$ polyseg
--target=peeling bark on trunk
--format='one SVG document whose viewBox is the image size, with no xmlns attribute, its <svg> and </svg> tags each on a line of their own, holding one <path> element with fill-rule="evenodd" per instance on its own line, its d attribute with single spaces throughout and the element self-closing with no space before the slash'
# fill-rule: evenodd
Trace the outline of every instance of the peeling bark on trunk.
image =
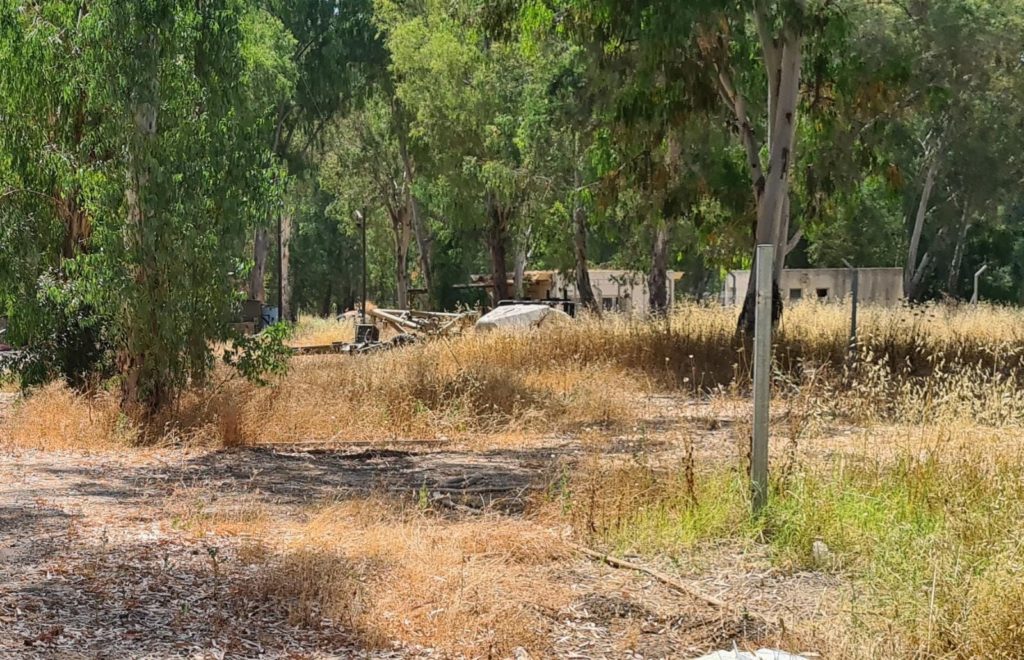
<svg viewBox="0 0 1024 660">
<path fill-rule="evenodd" d="M 508 230 L 508 223 L 506 214 L 490 192 L 487 197 L 488 230 L 486 236 L 486 241 L 490 256 L 492 269 L 494 305 L 501 300 L 510 298 L 509 292 L 506 258 L 506 245 Z"/>
<path fill-rule="evenodd" d="M 769 24 L 763 6 L 756 4 L 754 11 L 762 43 L 763 61 L 769 80 L 769 157 L 767 174 L 761 176 L 759 146 L 752 136 L 742 136 L 751 166 L 757 211 L 757 220 L 755 230 L 755 244 L 771 244 L 777 247 L 773 267 L 773 302 L 772 306 L 773 326 L 780 321 L 782 313 L 782 300 L 778 290 L 778 282 L 785 259 L 788 218 L 789 178 L 795 154 L 795 138 L 801 74 L 803 37 L 793 22 L 783 28 L 781 38 L 777 40 L 771 38 L 767 28 Z M 736 328 L 748 335 L 753 334 L 756 282 L 753 276 L 749 278 L 746 294 Z M 742 94 L 723 82 L 721 86 L 723 97 L 730 100 L 740 126 L 749 126 L 745 101 L 741 102 Z M 752 263 L 751 273 L 756 272 L 756 263 Z"/>
<path fill-rule="evenodd" d="M 424 285 L 428 296 L 434 296 L 433 265 L 433 238 L 417 199 L 413 195 L 412 202 L 412 209 L 413 213 L 412 222 L 414 236 L 418 249 L 418 257 Z"/>
<path fill-rule="evenodd" d="M 663 315 L 667 312 L 668 306 L 667 262 L 668 258 L 668 225 L 663 222 L 656 227 L 652 248 L 652 266 L 648 278 L 649 308 L 652 314 Z"/>
<path fill-rule="evenodd" d="M 65 226 L 65 235 L 61 255 L 63 259 L 72 259 L 83 251 L 91 233 L 91 222 L 85 210 L 79 202 L 79 191 L 76 189 L 66 196 L 55 192 L 54 197 L 57 215 Z"/>
<path fill-rule="evenodd" d="M 254 256 L 254 263 L 249 276 L 249 298 L 265 304 L 266 300 L 265 280 L 269 240 L 269 235 L 266 227 L 258 227 L 255 231 L 253 252 Z"/>
<path fill-rule="evenodd" d="M 757 243 L 779 244 L 780 223 L 783 207 L 789 191 L 789 175 L 793 159 L 793 149 L 800 78 L 802 38 L 790 29 L 787 34 L 782 53 L 781 76 L 775 122 L 772 131 L 772 142 L 770 146 L 770 157 L 765 192 L 758 212 Z"/>
<path fill-rule="evenodd" d="M 917 289 L 927 265 L 925 258 L 918 263 L 918 255 L 921 236 L 929 208 L 930 200 L 939 166 L 939 157 L 932 158 L 927 170 L 921 196 L 916 212 L 908 249 L 908 254 L 904 278 L 904 294 L 909 299 L 916 299 Z"/>
<path fill-rule="evenodd" d="M 398 308 L 404 310 L 409 309 L 409 300 L 408 296 L 409 284 L 408 265 L 407 261 L 408 253 L 406 249 L 405 251 L 400 253 L 396 251 L 396 300 Z"/>
<path fill-rule="evenodd" d="M 785 266 L 786 256 L 788 255 L 790 214 L 790 198 L 788 190 L 782 202 L 782 207 L 779 220 L 779 226 L 778 235 L 775 245 L 775 259 L 773 267 L 773 279 L 778 283 Z"/>
<path fill-rule="evenodd" d="M 575 273 L 576 285 L 580 304 L 591 311 L 600 314 L 600 307 L 597 303 L 590 280 L 587 256 L 587 213 L 583 206 L 577 203 L 573 211 Z"/>
</svg>

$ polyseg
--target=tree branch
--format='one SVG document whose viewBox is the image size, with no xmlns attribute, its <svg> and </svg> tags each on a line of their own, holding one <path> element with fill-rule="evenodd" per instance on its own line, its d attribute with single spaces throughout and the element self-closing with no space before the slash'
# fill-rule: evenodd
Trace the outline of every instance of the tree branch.
<svg viewBox="0 0 1024 660">
<path fill-rule="evenodd" d="M 760 152 L 761 144 L 754 132 L 748 116 L 746 99 L 735 87 L 727 71 L 716 61 L 715 66 L 719 90 L 722 99 L 733 112 L 742 143 L 746 152 L 748 169 L 755 195 L 755 199 L 759 200 L 764 186 L 764 178 Z"/>
<path fill-rule="evenodd" d="M 761 0 L 754 2 L 753 15 L 761 45 L 763 62 L 766 70 L 768 87 L 768 143 L 771 144 L 777 110 L 779 89 L 781 77 L 782 54 L 776 40 L 771 33 L 766 8 Z"/>
<path fill-rule="evenodd" d="M 786 244 L 784 254 L 787 255 L 793 251 L 796 248 L 803 236 L 803 228 L 799 228 L 789 240 Z"/>
</svg>

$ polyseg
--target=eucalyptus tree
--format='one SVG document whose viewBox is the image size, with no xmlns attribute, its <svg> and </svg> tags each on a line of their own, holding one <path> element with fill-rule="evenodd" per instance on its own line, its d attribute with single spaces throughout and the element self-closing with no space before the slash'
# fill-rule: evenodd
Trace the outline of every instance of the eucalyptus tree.
<svg viewBox="0 0 1024 660">
<path fill-rule="evenodd" d="M 325 131 L 333 119 L 359 103 L 368 79 L 385 66 L 385 53 L 373 20 L 373 9 L 371 0 L 265 0 L 265 11 L 286 27 L 290 46 L 289 63 L 296 73 L 292 88 L 278 87 L 264 110 L 271 119 L 264 136 L 267 145 L 276 156 L 283 170 L 276 178 L 286 184 L 289 178 L 316 175 L 309 172 L 315 167 Z M 293 199 L 270 210 L 263 224 L 255 229 L 253 239 L 253 261 L 249 281 L 249 296 L 262 302 L 266 299 L 267 261 L 272 234 L 276 236 L 279 271 L 279 302 L 282 318 L 294 317 L 294 307 L 289 303 L 290 279 L 288 275 L 290 244 L 293 233 L 293 211 L 302 200 Z"/>
<path fill-rule="evenodd" d="M 885 14 L 887 32 L 915 56 L 908 59 L 907 87 L 914 100 L 902 120 L 890 127 L 907 137 L 916 166 L 916 193 L 908 226 L 909 235 L 905 269 L 905 294 L 918 299 L 926 279 L 950 238 L 955 246 L 948 261 L 946 286 L 956 288 L 966 237 L 974 217 L 995 211 L 999 192 L 1008 190 L 1021 176 L 1019 132 L 1022 97 L 1021 75 L 1024 50 L 1024 5 L 1016 0 L 976 3 L 963 0 L 935 0 L 907 5 L 893 3 Z M 947 221 L 933 224 L 930 247 L 924 245 L 929 217 L 945 214 Z"/>
<path fill-rule="evenodd" d="M 534 182 L 525 162 L 520 136 L 523 94 L 534 72 L 527 66 L 508 17 L 487 13 L 496 8 L 464 0 L 456 3 L 427 0 L 421 3 L 379 2 L 378 8 L 391 58 L 398 100 L 408 110 L 412 137 L 422 143 L 426 158 L 420 170 L 440 179 L 452 195 L 447 221 L 464 223 L 481 238 L 488 252 L 496 299 L 511 297 L 508 282 L 508 252 Z"/>
<path fill-rule="evenodd" d="M 396 302 L 400 309 L 409 308 L 410 269 L 409 260 L 416 224 L 414 216 L 418 209 L 414 196 L 412 165 L 408 151 L 399 136 L 405 131 L 403 119 L 395 115 L 401 112 L 394 99 L 388 99 L 380 92 L 367 99 L 360 110 L 353 112 L 338 122 L 329 137 L 330 147 L 321 169 L 321 177 L 327 189 L 354 208 L 370 206 L 384 210 L 392 237 L 395 270 Z"/>
<path fill-rule="evenodd" d="M 524 2 L 520 7 L 519 24 L 524 51 L 541 75 L 536 76 L 528 92 L 522 133 L 525 155 L 532 169 L 542 173 L 540 237 L 548 263 L 566 272 L 575 281 L 581 302 L 595 312 L 599 311 L 590 282 L 588 264 L 588 237 L 594 198 L 593 188 L 597 182 L 591 160 L 595 132 L 597 128 L 594 88 L 588 77 L 589 56 L 580 44 L 567 39 L 559 28 L 558 3 Z"/>
<path fill-rule="evenodd" d="M 120 373 L 124 404 L 148 413 L 171 400 L 188 378 L 202 379 L 212 366 L 211 340 L 227 338 L 238 260 L 250 224 L 272 196 L 268 173 L 269 159 L 251 101 L 259 94 L 247 81 L 266 79 L 265 61 L 255 54 L 269 43 L 245 28 L 251 7 L 240 1 L 139 3 L 108 0 L 99 2 L 4 3 L 0 61 L 4 69 L 1 114 L 6 122 L 0 155 L 7 180 L 0 206 L 0 221 L 12 238 L 34 240 L 36 257 L 14 264 L 22 272 L 16 300 L 7 304 L 18 314 L 23 303 L 46 294 L 60 280 L 101 321 Z M 27 194 L 37 198 L 29 223 L 19 222 Z M 57 267 L 56 277 L 30 277 Z"/>
<path fill-rule="evenodd" d="M 978 3 L 959 0 L 931 0 L 927 2 L 852 2 L 842 8 L 847 27 L 842 57 L 830 56 L 835 75 L 809 92 L 808 106 L 830 105 L 829 130 L 804 140 L 814 155 L 801 184 L 808 221 L 809 253 L 815 262 L 840 266 L 842 256 L 866 265 L 904 266 L 904 289 L 909 298 L 958 292 L 969 234 L 993 222 L 1011 200 L 1021 175 L 1021 62 L 1024 9 L 1018 0 Z"/>
<path fill-rule="evenodd" d="M 597 132 L 591 153 L 600 177 L 600 203 L 608 212 L 633 218 L 631 230 L 626 228 L 627 245 L 644 240 L 651 309 L 664 310 L 667 304 L 667 272 L 671 255 L 681 252 L 679 245 L 674 251 L 670 242 L 699 200 L 693 159 L 698 150 L 691 147 L 689 126 L 707 126 L 704 120 L 718 108 L 716 92 L 699 39 L 711 18 L 725 10 L 721 3 L 623 2 L 616 0 L 563 0 L 549 5 L 553 28 L 582 48 L 587 63 L 586 76 L 596 102 Z"/>
</svg>

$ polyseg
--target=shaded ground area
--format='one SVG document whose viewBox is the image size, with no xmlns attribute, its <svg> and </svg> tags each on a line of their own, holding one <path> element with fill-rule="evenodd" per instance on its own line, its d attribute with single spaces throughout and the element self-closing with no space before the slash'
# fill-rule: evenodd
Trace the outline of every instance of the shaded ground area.
<svg viewBox="0 0 1024 660">
<path fill-rule="evenodd" d="M 167 491 L 153 466 L 162 464 L 159 454 L 130 460 L 109 455 L 40 454 L 30 453 L 0 455 L 0 658 L 185 657 L 214 658 L 233 657 L 406 657 L 426 654 L 414 649 L 365 654 L 345 632 L 326 624 L 319 630 L 304 630 L 288 624 L 285 611 L 247 597 L 249 584 L 259 576 L 239 557 L 233 541 L 214 537 L 197 539 L 174 528 L 165 517 L 162 505 Z"/>
<path fill-rule="evenodd" d="M 314 627 L 289 624 L 287 607 L 253 597 L 261 565 L 247 560 L 243 539 L 210 533 L 201 536 L 182 528 L 176 517 L 183 499 L 199 500 L 207 511 L 228 510 L 256 502 L 278 517 L 301 516 L 308 506 L 371 493 L 414 498 L 427 494 L 432 504 L 449 505 L 451 516 L 520 515 L 531 492 L 548 485 L 560 467 L 589 451 L 579 440 L 556 437 L 536 440 L 527 448 L 471 451 L 444 444 L 339 447 L 335 448 L 285 446 L 214 450 L 165 449 L 117 454 L 91 454 L 28 451 L 0 453 L 0 658 L 184 657 L 225 658 L 432 657 L 432 650 L 397 645 L 391 650 L 366 650 L 352 633 L 326 619 Z M 552 653 L 563 658 L 686 658 L 738 643 L 771 640 L 774 634 L 741 617 L 724 614 L 645 575 L 613 568 L 576 556 L 555 568 L 573 594 L 571 606 L 545 614 L 550 620 Z M 774 603 L 772 595 L 800 588 L 810 598 L 833 587 L 809 577 L 778 575 L 765 558 L 725 548 L 735 570 L 710 571 L 708 566 L 676 566 L 677 571 L 715 596 L 735 597 L 739 610 Z M 675 434 L 680 428 L 662 408 L 650 424 L 609 440 L 602 453 L 612 460 L 657 448 L 669 459 L 681 451 Z M 732 455 L 729 419 L 683 430 L 699 440 L 701 454 Z"/>
</svg>

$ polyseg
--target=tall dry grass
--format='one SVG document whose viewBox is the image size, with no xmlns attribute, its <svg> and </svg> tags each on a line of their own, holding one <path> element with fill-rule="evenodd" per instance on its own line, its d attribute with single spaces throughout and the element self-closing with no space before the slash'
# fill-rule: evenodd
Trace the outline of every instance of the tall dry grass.
<svg viewBox="0 0 1024 660">
<path fill-rule="evenodd" d="M 214 381 L 218 385 L 186 392 L 147 435 L 179 441 L 243 443 L 449 437 L 512 432 L 558 432 L 592 426 L 625 426 L 635 421 L 640 397 L 654 391 L 681 391 L 698 395 L 743 390 L 747 384 L 746 346 L 735 334 L 734 310 L 684 304 L 667 319 L 639 320 L 613 316 L 530 332 L 470 334 L 376 354 L 297 356 L 291 362 L 289 373 L 267 387 L 255 387 L 221 373 Z M 858 423 L 873 421 L 914 422 L 966 418 L 985 424 L 1016 424 L 1024 421 L 1024 311 L 993 306 L 862 308 L 857 359 L 851 362 L 847 343 L 848 310 L 842 306 L 805 303 L 788 308 L 775 338 L 776 392 L 784 396 L 812 388 L 812 395 L 834 416 Z M 69 419 L 85 406 L 91 416 L 111 406 L 109 399 L 85 401 L 49 388 L 36 403 L 21 405 L 11 418 L 19 426 L 18 439 L 34 433 L 51 438 L 69 438 L 70 428 L 36 425 L 37 408 L 67 404 Z M 350 323 L 303 319 L 296 331 L 297 341 L 319 343 L 351 331 Z M 81 426 L 85 445 L 97 427 Z"/>
<path fill-rule="evenodd" d="M 356 633 L 368 647 L 388 648 L 394 640 L 435 649 L 449 657 L 510 657 L 517 646 L 538 657 L 544 657 L 550 644 L 548 633 L 552 616 L 571 599 L 558 577 L 558 563 L 570 552 L 553 529 L 534 521 L 485 516 L 455 521 L 411 505 L 371 497 L 330 504 L 310 513 L 304 523 L 273 518 L 251 508 L 226 515 L 199 515 L 185 521 L 198 533 L 226 533 L 260 539 L 259 546 L 249 545 L 243 555 L 255 564 L 261 577 L 256 587 L 259 597 L 286 608 L 292 624 L 316 627 L 326 618 Z"/>
<path fill-rule="evenodd" d="M 629 424 L 636 419 L 639 397 L 653 391 L 674 389 L 701 395 L 747 385 L 744 343 L 735 336 L 733 310 L 692 305 L 680 307 L 666 320 L 636 320 L 623 317 L 590 318 L 571 325 L 523 333 L 470 334 L 385 353 L 356 357 L 330 355 L 295 358 L 290 373 L 271 388 L 239 392 L 239 435 L 252 442 L 311 439 L 377 439 L 397 436 L 434 437 L 517 430 L 554 431 L 597 425 Z M 1020 390 L 1024 349 L 1024 312 L 996 307 L 863 308 L 857 361 L 849 362 L 847 310 L 840 306 L 808 303 L 789 308 L 775 340 L 777 392 L 800 391 L 799 383 L 808 383 L 835 415 L 852 420 L 917 421 L 968 417 L 981 423 L 1002 424 L 1024 422 L 1024 397 Z"/>
<path fill-rule="evenodd" d="M 137 442 L 138 430 L 119 411 L 116 397 L 108 393 L 86 395 L 75 392 L 62 383 L 52 383 L 15 402 L 7 414 L 0 418 L 0 448 L 16 448 L 58 451 L 66 450 L 85 451 L 104 451 L 129 447 Z"/>
<path fill-rule="evenodd" d="M 329 345 L 336 342 L 347 342 L 354 340 L 355 330 L 354 323 L 350 320 L 338 320 L 334 318 L 327 318 L 305 315 L 301 315 L 298 320 L 293 333 L 288 343 L 296 347 Z"/>
<path fill-rule="evenodd" d="M 295 622 L 315 625 L 323 616 L 345 622 L 372 644 L 397 639 L 434 646 L 448 653 L 508 655 L 516 645 L 545 653 L 546 615 L 566 602 L 553 571 L 565 553 L 556 532 L 568 527 L 589 543 L 651 558 L 699 552 L 702 542 L 756 544 L 769 549 L 779 571 L 830 571 L 856 587 L 860 601 L 830 623 L 820 645 L 832 657 L 1015 657 L 1024 642 L 1019 613 L 1024 606 L 1024 555 L 1017 537 L 1024 510 L 1024 461 L 1017 446 L 1024 428 L 1023 389 L 1024 311 L 994 307 L 863 308 L 857 361 L 849 362 L 846 308 L 808 303 L 788 309 L 776 336 L 775 390 L 785 416 L 780 427 L 796 443 L 816 421 L 878 426 L 870 440 L 894 449 L 851 458 L 833 444 L 825 456 L 784 455 L 765 517 L 750 519 L 743 468 L 695 465 L 691 451 L 679 466 L 605 459 L 598 452 L 551 485 L 544 519 L 451 521 L 414 508 L 363 500 L 327 506 L 303 522 L 280 522 L 252 510 L 223 521 L 204 520 L 218 531 L 279 539 L 261 557 L 261 595 L 287 605 Z M 219 374 L 215 385 L 187 392 L 159 423 L 162 438 L 175 442 L 263 443 L 287 441 L 454 437 L 522 430 L 528 433 L 577 432 L 586 427 L 615 428 L 637 420 L 637 399 L 655 390 L 728 400 L 747 386 L 744 343 L 735 339 L 733 310 L 683 305 L 665 320 L 590 319 L 537 332 L 472 334 L 372 355 L 295 357 L 288 374 L 261 388 Z M 115 398 L 103 394 L 87 397 L 53 384 L 19 401 L 0 427 L 0 443 L 39 448 L 121 448 L 140 437 L 119 417 Z M 315 344 L 338 328 L 305 321 L 298 335 Z M 813 551 L 816 540 L 830 548 L 825 560 Z M 915 438 L 886 436 L 887 424 Z"/>
</svg>

